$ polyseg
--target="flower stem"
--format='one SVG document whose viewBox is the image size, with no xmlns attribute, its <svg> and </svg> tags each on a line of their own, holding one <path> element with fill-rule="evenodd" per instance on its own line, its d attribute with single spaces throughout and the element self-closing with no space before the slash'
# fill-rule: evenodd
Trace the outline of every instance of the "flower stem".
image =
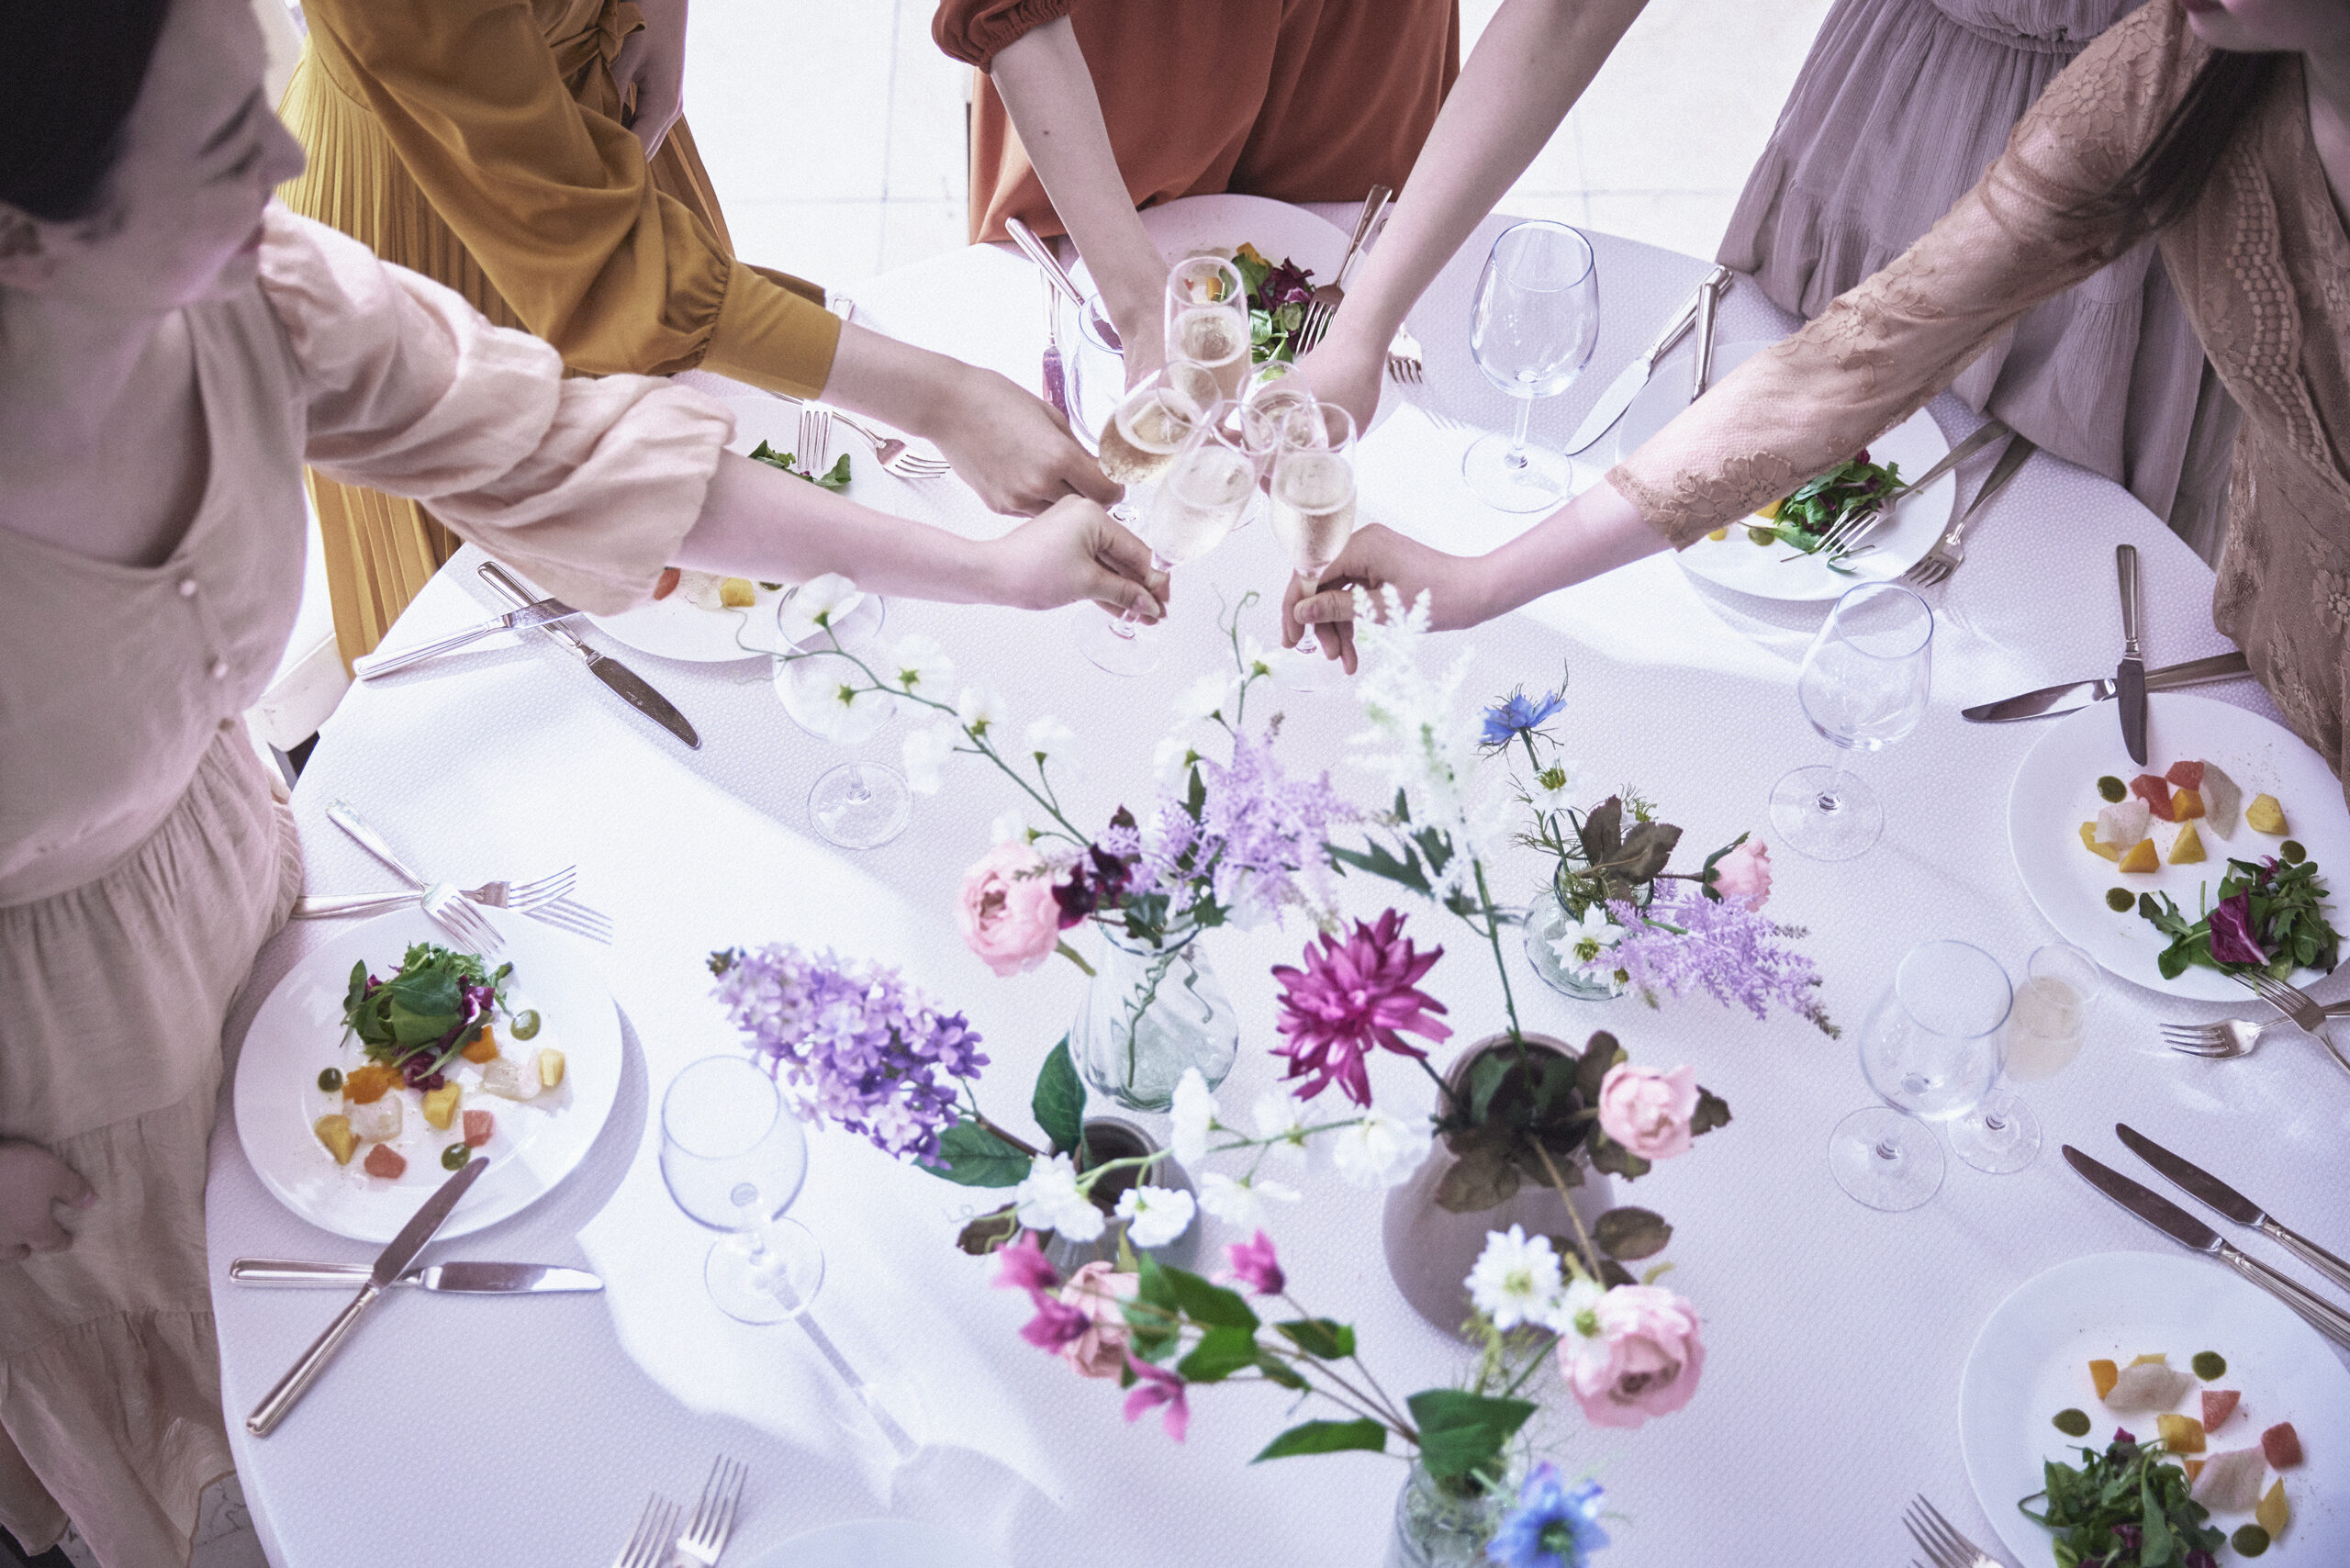
<svg viewBox="0 0 2350 1568">
<path fill-rule="evenodd" d="M 1532 1139 L 1532 1145 L 1571 1218 L 1583 1255 L 1589 1265 L 1595 1283 L 1601 1267 L 1598 1250 L 1571 1197 L 1568 1186 L 1546 1147 L 1538 1138 Z"/>
<path fill-rule="evenodd" d="M 1485 920 L 1483 931 L 1491 945 L 1503 991 L 1511 1039 L 1520 1046 L 1522 1059 L 1524 1039 L 1514 1001 L 1514 996 L 1500 941 L 1498 915 L 1490 895 L 1485 871 L 1481 859 L 1472 858 L 1472 863 L 1480 897 L 1481 911 Z"/>
<path fill-rule="evenodd" d="M 974 1106 L 970 1117 L 978 1126 L 995 1137 L 1030 1159 L 1041 1158 L 1041 1151 L 985 1116 Z"/>
</svg>

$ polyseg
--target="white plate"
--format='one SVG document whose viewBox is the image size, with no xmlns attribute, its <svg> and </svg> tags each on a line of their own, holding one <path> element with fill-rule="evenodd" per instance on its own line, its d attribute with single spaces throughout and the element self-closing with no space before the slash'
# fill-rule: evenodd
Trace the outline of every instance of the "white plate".
<svg viewBox="0 0 2350 1568">
<path fill-rule="evenodd" d="M 755 586 L 755 606 L 751 609 L 703 610 L 677 593 L 617 615 L 584 617 L 599 630 L 631 648 L 665 658 L 688 662 L 711 663 L 766 657 L 774 650 L 776 610 L 786 590 Z"/>
<path fill-rule="evenodd" d="M 778 1544 L 773 1551 L 744 1564 L 743 1568 L 1011 1568 L 1006 1559 L 983 1544 L 920 1521 L 894 1518 L 849 1521 L 818 1529 Z"/>
<path fill-rule="evenodd" d="M 2289 1419 L 2305 1449 L 2304 1463 L 2283 1476 L 2292 1520 L 2262 1562 L 2265 1568 L 2330 1568 L 2350 1562 L 2350 1509 L 2344 1509 L 2343 1479 L 2350 1468 L 2350 1373 L 2317 1333 L 2283 1305 L 2214 1261 L 2181 1253 L 2118 1252 L 2072 1259 L 2024 1282 L 1992 1313 L 1971 1349 L 1960 1387 L 1960 1435 L 1964 1463 L 1981 1506 L 2007 1547 L 2026 1568 L 2048 1568 L 2055 1562 L 2051 1531 L 2018 1511 L 2018 1500 L 2042 1489 L 2045 1460 L 2078 1463 L 2077 1447 L 2108 1445 L 2117 1426 L 2150 1439 L 2153 1415 L 2118 1417 L 2098 1403 L 2086 1364 L 2095 1358 L 2126 1362 L 2142 1353 L 2165 1353 L 2183 1372 L 2193 1355 L 2209 1349 L 2226 1358 L 2229 1371 L 2212 1384 L 2198 1381 L 2180 1410 L 2197 1415 L 2197 1390 L 2238 1389 L 2244 1400 L 2215 1436 L 2213 1450 L 2255 1446 L 2264 1428 Z M 2094 1420 L 2089 1437 L 2072 1440 L 2052 1426 L 2053 1417 L 2065 1408 L 2080 1408 Z M 2251 1515 L 2214 1515 L 2210 1523 L 2230 1533 Z M 2241 1561 L 2224 1550 L 2222 1562 Z"/>
<path fill-rule="evenodd" d="M 363 1062 L 356 1042 L 341 1044 L 343 1002 L 354 962 L 364 961 L 378 978 L 396 972 L 409 943 L 453 941 L 417 909 L 383 915 L 348 930 L 304 958 L 262 1004 L 246 1036 L 237 1069 L 233 1104 L 241 1145 L 266 1187 L 294 1213 L 326 1230 L 364 1241 L 388 1242 L 449 1174 L 440 1166 L 440 1149 L 460 1135 L 427 1126 L 415 1092 L 404 1090 L 403 1132 L 395 1145 L 408 1159 L 404 1176 L 389 1182 L 364 1174 L 359 1156 L 341 1167 L 311 1131 L 314 1121 L 340 1103 L 319 1090 L 316 1078 L 328 1066 L 347 1071 Z M 495 1136 L 480 1153 L 491 1161 L 439 1233 L 461 1237 L 516 1214 L 558 1183 L 579 1164 L 610 1114 L 621 1072 L 621 1043 L 617 1011 L 599 974 L 600 955 L 523 917 L 492 915 L 507 946 L 492 962 L 513 963 L 508 1000 L 515 1012 L 535 1008 L 543 1026 L 526 1048 L 558 1047 L 566 1058 L 564 1085 L 532 1102 L 514 1103 L 476 1090 L 480 1069 L 462 1061 L 451 1079 L 467 1087 L 461 1105 L 495 1113 Z M 514 1047 L 501 1020 L 496 1030 L 501 1047 Z"/>
<path fill-rule="evenodd" d="M 1733 524 L 1723 541 L 1702 538 L 1675 555 L 1684 569 L 1716 585 L 1760 598 L 1795 601 L 1832 600 L 1858 581 L 1893 579 L 1927 554 L 1953 513 L 1956 497 L 1955 475 L 1946 474 L 1931 485 L 1900 500 L 1892 518 L 1871 536 L 1872 549 L 1851 562 L 1851 574 L 1834 572 L 1811 555 L 1786 562 L 1792 546 L 1753 544 L 1741 525 Z M 1637 449 L 1687 408 L 1691 360 L 1685 352 L 1664 361 L 1634 399 L 1617 426 L 1618 461 Z M 1921 475 L 1948 454 L 1951 446 L 1930 414 L 1922 409 L 1867 446 L 1872 461 L 1897 464 L 1905 478 Z M 1770 343 L 1755 342 L 1718 345 L 1713 366 L 1716 384 Z"/>
<path fill-rule="evenodd" d="M 2163 979 L 2154 961 L 2168 941 L 2134 912 L 2115 913 L 2103 901 L 2109 888 L 2165 891 L 2191 921 L 2200 913 L 2202 886 L 2215 891 L 2231 856 L 2251 861 L 2274 854 L 2282 841 L 2239 823 L 2231 840 L 2202 831 L 2207 860 L 2174 867 L 2165 858 L 2177 828 L 2153 823 L 2163 862 L 2154 873 L 2124 874 L 2081 845 L 2077 829 L 2105 804 L 2095 790 L 2098 778 L 2111 775 L 2127 781 L 2186 758 L 2216 762 L 2243 790 L 2245 803 L 2263 791 L 2276 796 L 2285 808 L 2289 832 L 2325 872 L 2333 893 L 2326 911 L 2338 928 L 2345 919 L 2343 876 L 2350 876 L 2350 819 L 2340 786 L 2322 759 L 2283 727 L 2232 703 L 2186 693 L 2153 693 L 2149 699 L 2149 767 L 2137 767 L 2123 748 L 2114 701 L 2099 701 L 2053 722 L 2019 766 L 2008 809 L 2011 848 L 2020 879 L 2040 911 L 2066 940 L 2082 947 L 2118 977 L 2180 998 L 2242 1002 L 2251 995 L 2236 980 L 2196 965 L 2170 981 Z"/>
</svg>

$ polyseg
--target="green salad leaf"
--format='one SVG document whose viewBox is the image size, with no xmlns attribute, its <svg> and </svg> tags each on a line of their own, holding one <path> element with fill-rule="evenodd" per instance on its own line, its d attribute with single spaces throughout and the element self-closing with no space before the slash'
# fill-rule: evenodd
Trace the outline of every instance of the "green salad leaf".
<svg viewBox="0 0 2350 1568">
<path fill-rule="evenodd" d="M 764 439 L 749 455 L 752 460 L 761 462 L 824 488 L 837 492 L 846 489 L 851 480 L 851 461 L 848 454 L 843 453 L 828 471 L 822 475 L 813 474 L 800 466 L 794 454 L 776 452 Z"/>
<path fill-rule="evenodd" d="M 1807 482 L 1781 501 L 1769 523 L 1749 523 L 1748 532 L 1756 543 L 1785 543 L 1807 554 L 1819 554 L 1828 532 L 1856 511 L 1873 511 L 1888 505 L 1907 487 L 1899 477 L 1898 464 L 1877 465 L 1863 453 Z M 1831 569 L 1847 572 L 1841 549 L 1822 558 Z"/>
<path fill-rule="evenodd" d="M 2314 860 L 2288 865 L 2272 858 L 2257 864 L 2231 857 L 2217 895 L 2191 923 L 2169 896 L 2151 890 L 2140 895 L 2137 913 L 2171 941 L 2156 959 L 2162 977 L 2173 980 L 2193 965 L 2234 974 L 2260 969 L 2282 980 L 2305 968 L 2330 972 L 2338 963 L 2340 937 L 2323 913 L 2328 891 Z M 2255 962 L 2241 944 L 2247 935 L 2265 958 Z"/>
<path fill-rule="evenodd" d="M 2190 1568 L 2190 1553 L 2215 1553 L 2225 1540 L 2221 1530 L 2205 1525 L 2210 1511 L 2190 1498 L 2187 1475 L 2158 1442 L 2141 1444 L 2121 1430 L 2104 1452 L 2083 1446 L 2079 1467 L 2051 1460 L 2044 1464 L 2044 1490 L 2018 1500 L 2019 1510 L 2054 1531 L 2053 1548 L 2059 1568 L 2098 1564 L 2104 1568 Z M 2036 1498 L 2045 1499 L 2042 1512 L 2028 1506 Z"/>
<path fill-rule="evenodd" d="M 408 946 L 399 969 L 386 980 L 374 980 L 364 959 L 353 966 L 343 1008 L 347 1036 L 355 1034 L 367 1058 L 392 1066 L 425 1051 L 442 1057 L 468 1042 L 503 1002 L 502 985 L 512 970 L 508 963 L 490 972 L 477 955 L 459 953 L 427 942 Z"/>
</svg>

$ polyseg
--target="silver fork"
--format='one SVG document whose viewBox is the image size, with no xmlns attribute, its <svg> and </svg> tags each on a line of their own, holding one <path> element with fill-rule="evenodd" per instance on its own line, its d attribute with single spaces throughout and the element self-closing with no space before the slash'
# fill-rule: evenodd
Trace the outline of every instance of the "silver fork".
<svg viewBox="0 0 2350 1568">
<path fill-rule="evenodd" d="M 1935 1568 L 2004 1568 L 2000 1563 L 1953 1528 L 1922 1495 L 1914 1497 L 1904 1516 L 1904 1523 Z"/>
<path fill-rule="evenodd" d="M 676 1538 L 678 1506 L 655 1492 L 650 1497 L 632 1534 L 614 1561 L 611 1568 L 664 1568 Z"/>
<path fill-rule="evenodd" d="M 430 883 L 402 862 L 386 841 L 367 825 L 344 801 L 330 802 L 326 812 L 330 820 L 405 879 L 423 890 L 422 906 L 427 915 L 461 940 L 483 953 L 498 951 L 503 945 L 494 928 L 456 888 L 445 883 Z"/>
<path fill-rule="evenodd" d="M 2010 438 L 1983 487 L 1930 551 L 1904 574 L 1901 580 L 1914 587 L 1934 587 L 1948 578 L 1964 561 L 1964 535 L 1970 521 L 1980 510 L 2007 486 L 2038 448 L 2029 439 L 2019 433 Z"/>
<path fill-rule="evenodd" d="M 2326 1029 L 2329 1010 L 2295 985 L 2260 970 L 2236 971 L 2234 976 L 2271 1005 L 2286 1014 L 2296 1025 L 2321 1042 L 2338 1063 L 2350 1071 L 2350 1062 L 2334 1045 Z"/>
<path fill-rule="evenodd" d="M 458 890 L 465 899 L 493 907 L 509 908 L 523 913 L 565 897 L 576 881 L 576 867 L 570 867 L 532 881 L 517 884 L 496 880 L 470 890 Z M 421 890 L 376 894 L 297 898 L 290 917 L 301 919 L 362 915 L 396 908 L 421 901 Z"/>
<path fill-rule="evenodd" d="M 494 881 L 466 895 L 487 907 L 512 908 L 540 921 L 607 946 L 612 939 L 612 925 L 610 917 L 565 895 L 525 904 L 502 903 L 507 884 Z"/>
<path fill-rule="evenodd" d="M 728 1540 L 747 1473 L 747 1465 L 721 1454 L 716 1461 L 686 1531 L 676 1540 L 669 1568 L 713 1568 Z"/>
<path fill-rule="evenodd" d="M 884 435 L 878 430 L 839 409 L 826 409 L 830 417 L 856 433 L 873 447 L 875 457 L 885 470 L 902 479 L 918 480 L 938 477 L 951 472 L 951 464 L 916 452 L 902 439 Z"/>
<path fill-rule="evenodd" d="M 1385 365 L 1387 374 L 1400 384 L 1406 386 L 1419 386 L 1424 380 L 1424 356 L 1421 347 L 1404 326 L 1399 326 L 1387 353 Z"/>
<path fill-rule="evenodd" d="M 802 403 L 798 416 L 797 457 L 802 472 L 822 476 L 830 443 L 830 414 L 817 405 Z"/>
<path fill-rule="evenodd" d="M 1307 353 L 1318 344 L 1343 302 L 1343 286 L 1349 267 L 1393 194 L 1391 188 L 1374 185 L 1367 195 L 1348 245 L 1331 280 L 1313 289 L 1299 332 L 1298 353 Z"/>
</svg>

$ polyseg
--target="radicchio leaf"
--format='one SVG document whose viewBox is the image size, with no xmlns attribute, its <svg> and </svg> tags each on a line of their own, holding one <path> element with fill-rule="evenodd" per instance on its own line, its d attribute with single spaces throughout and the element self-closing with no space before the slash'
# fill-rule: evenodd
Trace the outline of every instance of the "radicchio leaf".
<svg viewBox="0 0 2350 1568">
<path fill-rule="evenodd" d="M 2210 946 L 2213 958 L 2219 962 L 2265 965 L 2269 961 L 2252 930 L 2248 892 L 2241 891 L 2219 902 L 2210 915 Z"/>
</svg>

